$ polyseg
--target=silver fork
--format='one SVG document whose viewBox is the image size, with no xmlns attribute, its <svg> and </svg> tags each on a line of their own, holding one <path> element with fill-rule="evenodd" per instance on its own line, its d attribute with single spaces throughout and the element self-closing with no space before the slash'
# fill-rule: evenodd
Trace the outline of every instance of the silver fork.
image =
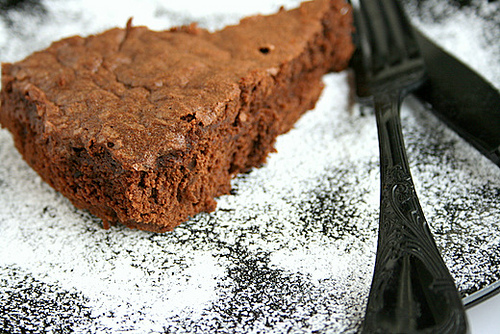
<svg viewBox="0 0 500 334">
<path fill-rule="evenodd" d="M 453 280 L 437 248 L 426 221 L 415 191 L 409 168 L 404 145 L 400 119 L 400 106 L 402 98 L 424 81 L 425 67 L 410 25 L 397 0 L 359 0 L 353 4 L 355 16 L 357 50 L 352 61 L 356 82 L 356 90 L 361 103 L 370 103 L 375 109 L 379 140 L 381 180 L 381 198 L 378 245 L 373 279 L 362 330 L 366 333 L 466 333 L 468 329 L 467 320 L 462 302 Z"/>
</svg>

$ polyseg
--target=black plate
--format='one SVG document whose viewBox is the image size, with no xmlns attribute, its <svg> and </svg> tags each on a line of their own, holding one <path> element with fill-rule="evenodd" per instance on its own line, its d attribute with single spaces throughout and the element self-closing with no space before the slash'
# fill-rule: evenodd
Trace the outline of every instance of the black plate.
<svg viewBox="0 0 500 334">
<path fill-rule="evenodd" d="M 295 129 L 277 140 L 278 153 L 272 155 L 265 166 L 235 178 L 233 195 L 220 197 L 217 211 L 212 214 L 201 214 L 177 228 L 173 233 L 155 234 L 118 227 L 103 231 L 100 221 L 85 212 L 77 210 L 64 198 L 49 187 L 22 161 L 6 131 L 0 133 L 0 323 L 7 332 L 37 331 L 115 332 L 121 330 L 135 332 L 252 332 L 322 331 L 355 332 L 362 320 L 372 272 L 377 235 L 379 191 L 377 138 L 374 115 L 351 104 L 347 72 L 325 76 L 326 88 L 316 108 L 299 121 Z M 410 97 L 403 106 L 403 124 L 410 162 L 419 197 L 438 244 L 467 305 L 479 301 L 498 287 L 500 259 L 500 169 L 444 125 L 417 100 Z M 68 31 L 78 28 L 88 33 L 98 25 L 91 19 L 102 18 L 95 8 L 79 9 L 76 0 L 62 7 L 42 5 L 33 17 L 28 13 L 3 15 L 0 31 L 0 55 L 10 61 L 48 44 L 56 36 L 55 28 Z M 236 20 L 230 9 L 198 17 L 151 2 L 145 4 L 157 8 L 151 15 L 151 22 L 166 21 L 165 26 L 199 18 L 209 27 Z M 42 25 L 21 24 L 24 17 Z M 119 22 L 107 21 L 111 25 L 124 25 L 128 17 Z M 275 4 L 261 4 L 269 12 Z M 465 10 L 447 6 L 457 13 Z M 138 8 L 130 8 L 139 17 Z M 48 20 L 57 14 L 58 20 Z"/>
</svg>

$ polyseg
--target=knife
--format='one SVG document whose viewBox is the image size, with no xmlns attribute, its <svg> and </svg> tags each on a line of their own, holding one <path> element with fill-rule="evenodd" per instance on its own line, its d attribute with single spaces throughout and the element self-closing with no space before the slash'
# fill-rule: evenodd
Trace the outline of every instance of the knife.
<svg viewBox="0 0 500 334">
<path fill-rule="evenodd" d="M 416 28 L 415 31 L 428 72 L 428 78 L 421 88 L 416 91 L 415 95 L 422 101 L 429 104 L 433 112 L 447 125 L 497 165 L 500 166 L 500 92 L 483 78 L 463 63 L 436 45 Z"/>
</svg>

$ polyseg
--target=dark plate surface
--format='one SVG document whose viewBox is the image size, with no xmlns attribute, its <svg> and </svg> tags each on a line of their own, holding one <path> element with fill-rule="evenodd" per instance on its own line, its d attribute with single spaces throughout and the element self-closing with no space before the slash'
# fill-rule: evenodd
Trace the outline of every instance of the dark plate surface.
<svg viewBox="0 0 500 334">
<path fill-rule="evenodd" d="M 371 279 L 377 236 L 379 190 L 378 147 L 374 114 L 351 104 L 347 72 L 325 76 L 326 88 L 316 108 L 301 119 L 294 130 L 280 137 L 277 143 L 278 153 L 272 155 L 265 166 L 235 178 L 233 194 L 219 198 L 218 210 L 212 214 L 201 214 L 167 234 L 155 234 L 116 227 L 104 231 L 98 219 L 73 207 L 67 200 L 44 183 L 22 160 L 5 129 L 0 132 L 0 328 L 12 333 L 48 331 L 105 332 L 265 332 L 356 332 L 362 319 Z M 447 264 L 467 304 L 495 290 L 500 279 L 500 169 L 444 125 L 417 100 L 410 97 L 403 106 L 403 124 L 410 163 L 423 208 Z M 99 2 L 28 2 L 29 6 L 9 5 L 0 13 L 0 60 L 13 62 L 61 37 L 78 33 L 87 34 L 125 23 L 133 15 L 135 24 L 148 24 L 157 30 L 195 20 L 212 29 L 236 22 L 242 16 L 260 11 L 271 13 L 283 3 L 293 7 L 298 1 L 256 1 L 233 11 L 227 1 L 217 0 L 210 5 L 192 0 L 176 4 L 157 1 L 134 2 L 130 1 L 109 2 L 116 10 L 104 10 Z M 450 26 L 453 18 L 476 24 L 477 33 L 488 41 L 489 35 L 479 31 L 498 21 L 487 18 L 499 3 L 474 3 L 459 8 L 455 3 L 427 0 L 407 4 L 417 24 L 447 47 L 455 43 L 457 53 L 467 48 L 456 44 L 463 39 Z M 460 54 L 467 63 L 481 71 L 499 88 L 500 52 L 497 47 L 477 39 L 470 45 L 486 62 L 476 64 L 467 51 Z M 423 14 L 434 11 L 434 18 Z"/>
</svg>

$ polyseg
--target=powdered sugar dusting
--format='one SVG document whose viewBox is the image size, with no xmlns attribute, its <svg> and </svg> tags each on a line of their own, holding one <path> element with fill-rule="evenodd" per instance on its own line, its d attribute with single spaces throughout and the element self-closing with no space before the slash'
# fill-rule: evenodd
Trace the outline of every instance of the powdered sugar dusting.
<svg viewBox="0 0 500 334">
<path fill-rule="evenodd" d="M 62 196 L 50 188 L 21 160 L 7 131 L 0 131 L 0 311 L 0 323 L 5 331 L 15 333 L 40 331 L 57 332 L 205 333 L 209 332 L 268 333 L 356 332 L 362 320 L 372 274 L 377 238 L 379 187 L 378 147 L 374 114 L 350 103 L 347 72 L 325 76 L 326 87 L 315 109 L 307 113 L 288 134 L 279 137 L 276 145 L 278 152 L 270 156 L 266 165 L 233 179 L 233 194 L 219 198 L 217 212 L 198 215 L 169 233 L 157 234 L 118 227 L 103 230 L 99 219 L 75 208 Z M 451 272 L 465 297 L 499 280 L 500 244 L 500 170 L 437 120 L 416 99 L 408 98 L 403 107 L 403 125 L 411 166 L 424 211 Z M 210 29 L 234 23 L 243 15 L 276 10 L 280 5 L 295 6 L 297 1 L 253 1 L 242 7 L 233 7 L 226 1 L 219 0 L 211 7 L 193 0 L 174 3 L 148 1 L 138 9 L 134 2 L 121 2 L 116 11 L 99 11 L 99 2 L 75 2 L 46 2 L 28 13 L 18 9 L 0 15 L 0 46 L 2 61 L 16 60 L 66 34 L 91 34 L 107 27 L 124 24 L 129 16 L 134 16 L 136 24 L 149 24 L 157 29 L 197 20 Z M 35 30 L 33 23 L 20 32 L 22 16 L 43 24 Z M 489 68 L 482 64 L 482 74 Z M 457 15 L 463 12 L 452 8 Z"/>
</svg>

